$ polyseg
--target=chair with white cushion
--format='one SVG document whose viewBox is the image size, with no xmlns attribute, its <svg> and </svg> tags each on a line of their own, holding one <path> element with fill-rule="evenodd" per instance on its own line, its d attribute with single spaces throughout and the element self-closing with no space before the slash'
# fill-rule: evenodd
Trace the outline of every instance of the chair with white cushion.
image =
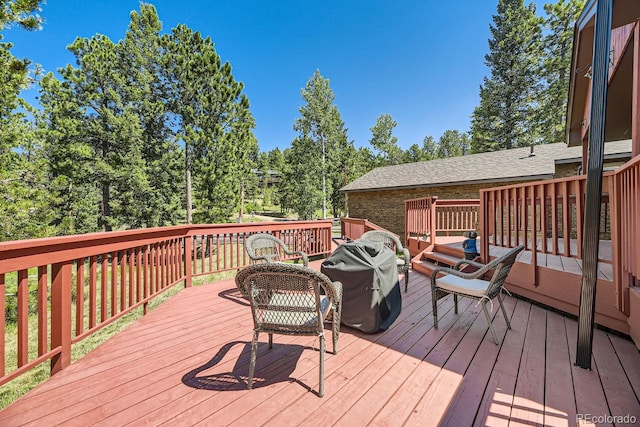
<svg viewBox="0 0 640 427">
<path fill-rule="evenodd" d="M 519 253 L 525 248 L 523 244 L 510 250 L 506 253 L 487 264 L 483 264 L 468 260 L 460 260 L 453 269 L 441 267 L 435 268 L 431 276 L 431 281 L 434 327 L 438 327 L 437 301 L 449 294 L 454 294 L 454 312 L 458 314 L 458 307 L 457 302 L 458 296 L 469 297 L 480 301 L 494 341 L 498 345 L 498 339 L 493 327 L 486 305 L 496 296 L 505 319 L 509 330 L 511 328 L 508 316 L 504 307 L 501 292 L 506 279 Z M 459 270 L 465 264 L 479 269 L 471 273 L 466 273 Z M 483 279 L 491 270 L 495 270 L 492 275 L 490 280 Z"/>
</svg>

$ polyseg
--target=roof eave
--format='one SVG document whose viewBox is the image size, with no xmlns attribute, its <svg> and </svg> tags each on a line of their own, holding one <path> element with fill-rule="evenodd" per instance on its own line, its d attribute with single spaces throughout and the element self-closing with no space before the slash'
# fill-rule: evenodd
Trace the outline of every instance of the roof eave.
<svg viewBox="0 0 640 427">
<path fill-rule="evenodd" d="M 337 190 L 341 193 L 370 192 L 381 191 L 407 190 L 425 188 L 442 187 L 468 185 L 478 185 L 482 184 L 521 181 L 532 181 L 549 179 L 553 179 L 553 174 L 542 174 L 540 175 L 519 176 L 513 177 L 505 177 L 493 179 L 459 181 L 443 183 L 436 183 L 420 184 L 401 186 L 378 187 L 372 188 L 348 189 L 344 189 Z"/>
</svg>

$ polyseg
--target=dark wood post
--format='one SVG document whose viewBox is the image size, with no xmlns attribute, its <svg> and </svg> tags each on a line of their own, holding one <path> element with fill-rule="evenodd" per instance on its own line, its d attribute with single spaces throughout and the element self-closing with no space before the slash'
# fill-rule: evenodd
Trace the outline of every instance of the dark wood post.
<svg viewBox="0 0 640 427">
<path fill-rule="evenodd" d="M 586 369 L 591 369 L 591 362 L 594 326 L 596 295 L 601 196 L 602 192 L 602 180 L 606 109 L 608 82 L 613 0 L 598 0 L 596 10 L 592 73 L 592 91 L 589 136 L 589 156 L 588 160 L 586 196 L 584 219 L 583 246 L 583 269 L 579 311 L 579 318 L 576 357 L 576 365 Z"/>
</svg>

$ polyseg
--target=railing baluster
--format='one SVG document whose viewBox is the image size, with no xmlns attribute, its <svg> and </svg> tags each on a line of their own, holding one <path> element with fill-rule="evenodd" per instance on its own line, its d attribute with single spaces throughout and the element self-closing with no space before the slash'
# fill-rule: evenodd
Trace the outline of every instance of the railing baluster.
<svg viewBox="0 0 640 427">
<path fill-rule="evenodd" d="M 531 249 L 532 255 L 531 264 L 533 271 L 533 285 L 537 287 L 539 285 L 538 280 L 537 255 L 537 232 L 536 221 L 537 213 L 535 197 L 535 191 L 536 187 L 532 185 L 527 187 L 529 195 L 530 204 L 531 208 Z M 527 235 L 525 232 L 525 240 L 527 240 Z"/>
<path fill-rule="evenodd" d="M 227 243 L 227 236 L 226 232 L 223 236 L 224 254 L 224 261 L 223 268 L 227 269 L 229 265 L 228 262 L 228 258 L 227 254 L 229 251 L 229 249 Z M 229 239 L 231 238 L 229 234 Z"/>
<path fill-rule="evenodd" d="M 134 305 L 135 299 L 135 286 L 136 288 L 135 279 L 135 249 L 133 248 L 129 251 L 128 262 L 128 282 L 129 280 L 128 287 L 128 300 L 126 308 L 128 308 Z"/>
<path fill-rule="evenodd" d="M 6 348 L 5 344 L 6 326 L 6 291 L 5 274 L 0 272 L 0 376 L 4 377 L 6 373 Z"/>
<path fill-rule="evenodd" d="M 135 254 L 136 258 L 135 263 L 136 273 L 135 278 L 136 276 L 136 303 L 140 302 L 143 298 L 142 283 L 142 274 L 143 270 L 142 261 L 142 248 L 135 248 Z"/>
<path fill-rule="evenodd" d="M 213 239 L 213 235 L 208 235 L 207 238 L 208 260 L 209 270 L 207 271 L 212 272 L 213 270 L 213 260 L 212 255 Z"/>
<path fill-rule="evenodd" d="M 97 308 L 96 305 L 97 295 L 96 291 L 97 271 L 97 259 L 95 255 L 90 257 L 89 285 L 89 321 L 88 325 L 89 329 L 95 328 L 96 322 L 96 312 Z"/>
<path fill-rule="evenodd" d="M 85 258 L 81 258 L 76 260 L 76 311 L 75 336 L 81 335 L 84 331 L 84 307 L 85 299 L 84 295 L 85 269 Z"/>
<path fill-rule="evenodd" d="M 551 183 L 551 198 L 552 206 L 551 204 L 552 218 L 551 222 L 552 224 L 552 253 L 556 255 L 558 254 L 558 219 L 557 198 L 556 187 L 555 183 Z"/>
<path fill-rule="evenodd" d="M 111 257 L 111 302 L 110 300 L 111 306 L 111 316 L 115 316 L 117 312 L 118 301 L 117 294 L 118 296 L 117 287 L 117 282 L 118 272 L 117 268 L 118 264 L 118 252 L 112 252 Z"/>
<path fill-rule="evenodd" d="M 17 359 L 18 367 L 25 365 L 28 361 L 28 328 L 29 324 L 28 320 L 29 308 L 28 270 L 24 269 L 18 271 L 18 283 L 17 294 L 18 300 L 17 304 L 18 316 L 18 340 L 17 344 L 18 350 Z"/>
<path fill-rule="evenodd" d="M 128 258 L 126 250 L 121 250 L 119 254 L 118 260 L 120 276 L 119 291 L 120 289 L 120 311 L 124 311 L 126 308 L 127 291 L 126 270 L 127 262 Z"/>
<path fill-rule="evenodd" d="M 37 293 L 38 297 L 38 356 L 41 356 L 48 351 L 49 338 L 48 323 L 48 281 L 47 266 L 38 266 L 38 288 Z"/>
<path fill-rule="evenodd" d="M 569 205 L 569 199 L 570 195 L 567 183 L 567 181 L 563 181 L 561 184 L 562 204 L 562 208 L 563 220 L 562 219 L 563 229 L 564 248 L 563 255 L 566 256 L 570 256 L 571 250 L 570 231 L 570 219 L 571 211 Z"/>
<path fill-rule="evenodd" d="M 101 322 L 106 321 L 107 317 L 108 286 L 107 281 L 108 255 L 105 253 L 101 255 L 101 318 Z"/>
</svg>

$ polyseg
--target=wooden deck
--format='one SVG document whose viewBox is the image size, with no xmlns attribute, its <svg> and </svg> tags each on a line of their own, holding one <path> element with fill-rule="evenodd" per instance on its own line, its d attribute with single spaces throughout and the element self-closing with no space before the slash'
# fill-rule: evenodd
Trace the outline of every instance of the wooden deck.
<svg viewBox="0 0 640 427">
<path fill-rule="evenodd" d="M 252 326 L 249 308 L 230 280 L 186 289 L 86 356 L 0 412 L 1 426 L 38 425 L 204 425 L 381 425 L 460 426 L 483 425 L 576 425 L 577 414 L 633 416 L 640 421 L 640 354 L 631 341 L 599 330 L 595 331 L 592 372 L 574 366 L 577 326 L 574 320 L 510 296 L 505 302 L 513 324 L 508 334 L 500 313 L 494 322 L 501 344 L 494 345 L 479 305 L 462 298 L 460 314 L 453 314 L 451 297 L 441 300 L 440 329 L 433 329 L 428 278 L 415 272 L 410 275 L 409 293 L 403 293 L 402 314 L 386 332 L 370 335 L 342 326 L 338 355 L 326 354 L 325 397 L 320 399 L 314 392 L 318 385 L 318 342 L 306 337 L 275 336 L 274 349 L 267 351 L 266 336 L 261 338 L 254 391 L 245 390 Z"/>
</svg>

